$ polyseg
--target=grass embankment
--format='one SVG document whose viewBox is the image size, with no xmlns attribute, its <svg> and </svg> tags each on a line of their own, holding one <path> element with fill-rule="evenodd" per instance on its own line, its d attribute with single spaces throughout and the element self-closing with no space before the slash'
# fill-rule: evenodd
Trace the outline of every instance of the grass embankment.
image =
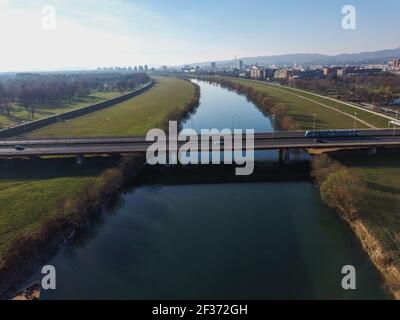
<svg viewBox="0 0 400 320">
<path fill-rule="evenodd" d="M 345 220 L 349 222 L 373 262 L 381 272 L 384 277 L 389 290 L 396 298 L 400 299 L 400 152 L 396 150 L 379 150 L 375 156 L 368 156 L 366 150 L 354 151 L 337 151 L 328 158 L 324 155 L 313 158 L 313 173 L 317 184 L 320 188 L 322 199 L 329 205 L 335 208 Z M 281 87 L 276 88 L 260 82 L 236 79 L 224 78 L 229 87 L 243 92 L 262 109 L 274 114 L 274 107 L 279 106 L 278 110 L 287 110 L 287 114 L 294 123 L 281 129 L 288 129 L 299 128 L 304 130 L 311 129 L 313 120 L 313 112 L 318 113 L 317 129 L 333 128 L 352 128 L 354 120 L 344 115 L 316 105 L 299 97 L 283 91 Z M 380 116 L 367 115 L 364 119 L 378 126 L 382 120 Z M 340 108 L 334 101 L 330 106 Z M 333 102 L 326 100 L 324 104 Z"/>
<path fill-rule="evenodd" d="M 0 130 L 14 125 L 20 124 L 25 121 L 37 120 L 46 117 L 53 115 L 58 114 L 77 109 L 120 96 L 127 92 L 112 91 L 110 92 L 94 92 L 87 96 L 81 97 L 72 98 L 51 106 L 41 106 L 37 108 L 34 115 L 34 119 L 32 119 L 30 111 L 26 110 L 23 106 L 16 104 L 11 105 L 11 113 L 9 117 L 5 114 L 0 114 Z"/>
<path fill-rule="evenodd" d="M 76 166 L 73 159 L 23 160 L 14 161 L 4 160 L 0 161 L 0 231 L 0 295 L 14 285 L 19 278 L 28 274 L 33 262 L 48 253 L 49 247 L 53 247 L 70 230 L 80 226 L 90 215 L 97 210 L 125 184 L 129 182 L 124 180 L 131 177 L 144 160 L 140 158 L 126 159 L 119 164 L 113 159 L 88 159 L 83 167 Z M 189 82 L 172 78 L 156 78 L 157 84 L 147 92 L 141 95 L 107 109 L 108 114 L 112 114 L 113 118 L 108 123 L 108 128 L 116 135 L 141 135 L 153 127 L 165 127 L 169 118 L 177 120 L 182 118 L 198 104 L 199 90 Z M 102 132 L 95 126 L 84 129 L 85 135 L 110 135 L 110 132 Z M 78 136 L 79 126 L 83 125 L 79 118 L 72 120 L 70 129 L 74 129 L 74 136 Z M 107 110 L 101 110 L 93 113 L 88 121 L 90 123 L 103 117 L 94 113 L 102 113 Z M 63 133 L 61 128 L 57 127 L 58 135 L 68 135 Z M 120 111 L 125 116 L 119 117 Z"/>
<path fill-rule="evenodd" d="M 185 102 L 191 100 L 194 94 L 194 87 L 190 82 L 181 80 L 175 78 L 155 77 L 156 83 L 153 88 L 135 98 L 106 109 L 75 118 L 67 122 L 57 123 L 34 131 L 28 134 L 31 137 L 59 137 L 64 136 L 73 137 L 86 136 L 84 137 L 97 136 L 113 136 L 136 135 L 144 135 L 151 128 L 161 127 L 165 128 L 166 124 L 165 119 L 172 119 L 179 120 L 176 116 L 185 109 Z M 176 113 L 175 118 L 171 113 Z"/>
<path fill-rule="evenodd" d="M 0 256 L 14 240 L 18 239 L 21 235 L 37 229 L 45 220 L 53 217 L 61 203 L 84 185 L 93 182 L 96 178 L 104 169 L 116 164 L 115 160 L 107 159 L 100 161 L 96 161 L 89 159 L 86 165 L 81 167 L 76 166 L 74 157 L 69 159 L 54 159 L 20 160 L 0 160 Z"/>
<path fill-rule="evenodd" d="M 301 128 L 306 130 L 313 128 L 314 112 L 316 115 L 316 129 L 338 129 L 353 128 L 354 124 L 354 113 L 357 112 L 357 128 L 368 128 L 368 126 L 358 120 L 366 122 L 375 127 L 380 128 L 387 128 L 388 124 L 388 119 L 347 105 L 340 102 L 325 98 L 316 96 L 310 93 L 301 92 L 287 87 L 277 86 L 261 82 L 242 79 L 228 78 L 223 78 L 230 81 L 247 86 L 265 94 L 269 97 L 276 103 L 281 103 L 286 105 L 288 109 L 288 115 L 299 124 Z"/>
<path fill-rule="evenodd" d="M 328 156 L 324 154 L 313 158 L 313 173 L 320 188 L 322 199 L 329 205 L 337 210 L 353 229 L 373 262 L 381 272 L 384 277 L 388 290 L 395 298 L 400 299 L 400 184 L 399 150 L 381 150 L 379 155 L 366 158 L 365 151 L 339 151 Z"/>
</svg>

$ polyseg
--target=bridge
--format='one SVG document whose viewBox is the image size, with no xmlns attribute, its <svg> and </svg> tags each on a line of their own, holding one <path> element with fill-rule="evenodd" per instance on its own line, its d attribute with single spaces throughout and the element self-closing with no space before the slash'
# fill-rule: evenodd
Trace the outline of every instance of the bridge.
<svg viewBox="0 0 400 320">
<path fill-rule="evenodd" d="M 112 155 L 138 153 L 146 152 L 148 148 L 153 142 L 146 141 L 145 137 L 126 137 L 100 138 L 72 138 L 22 139 L 24 138 L 14 139 L 0 140 L 0 157 L 7 158 L 15 158 L 39 156 L 69 156 L 102 155 Z M 254 140 L 254 150 L 278 150 L 282 151 L 292 149 L 329 149 L 333 148 L 348 149 L 354 149 L 367 148 L 371 149 L 382 148 L 396 148 L 400 147 L 400 133 L 393 130 L 386 129 L 384 130 L 359 130 L 359 136 L 351 137 L 334 137 L 318 139 L 314 137 L 305 137 L 305 131 L 294 131 L 267 133 L 255 133 Z M 213 146 L 211 142 L 207 148 L 202 147 L 200 142 L 192 145 L 199 151 L 212 151 Z M 178 142 L 175 149 L 165 150 L 166 151 L 177 151 L 185 142 Z M 246 146 L 244 137 L 241 149 L 245 150 Z M 22 150 L 16 150 L 16 145 L 23 146 Z M 220 145 L 221 150 L 226 146 Z"/>
</svg>

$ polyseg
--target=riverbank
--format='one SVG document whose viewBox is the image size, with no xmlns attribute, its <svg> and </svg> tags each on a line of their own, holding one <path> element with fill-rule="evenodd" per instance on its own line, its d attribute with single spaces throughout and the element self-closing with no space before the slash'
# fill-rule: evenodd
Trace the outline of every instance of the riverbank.
<svg viewBox="0 0 400 320">
<path fill-rule="evenodd" d="M 150 128 L 156 128 L 167 129 L 167 119 L 179 120 L 179 116 L 184 116 L 193 106 L 198 98 L 197 90 L 195 85 L 188 81 L 167 77 L 153 77 L 155 84 L 151 89 L 134 98 L 111 107 L 76 118 L 69 120 L 71 121 L 57 123 L 31 132 L 28 136 L 33 138 L 44 137 L 77 137 L 118 136 L 145 135 Z"/>
<path fill-rule="evenodd" d="M 381 273 L 390 292 L 396 299 L 400 299 L 400 279 L 399 275 L 400 265 L 400 220 L 397 212 L 400 195 L 400 183 L 395 182 L 393 177 L 400 176 L 400 170 L 398 170 L 398 161 L 393 158 L 389 164 L 385 156 L 381 162 L 379 156 L 365 158 L 368 151 L 364 150 L 359 152 L 362 156 L 355 157 L 356 151 L 351 151 L 351 156 L 347 153 L 345 157 L 341 157 L 337 159 L 353 173 L 361 178 L 366 185 L 365 192 L 360 196 L 365 204 L 362 209 L 363 214 L 361 218 L 355 220 L 345 219 L 351 227 L 365 250 L 376 267 Z M 263 111 L 270 115 L 274 113 L 280 129 L 284 130 L 297 129 L 306 130 L 312 128 L 312 113 L 317 107 L 319 120 L 316 127 L 320 129 L 336 127 L 340 128 L 351 127 L 348 117 L 328 109 L 324 115 L 321 108 L 311 102 L 305 103 L 304 99 L 296 98 L 293 94 L 286 98 L 281 91 L 278 95 L 272 94 L 265 84 L 253 81 L 215 77 L 202 77 L 203 80 L 213 82 L 245 95 Z"/>
<path fill-rule="evenodd" d="M 239 94 L 244 95 L 259 108 L 262 112 L 268 116 L 274 116 L 276 129 L 285 130 L 296 130 L 301 127 L 289 117 L 287 106 L 281 103 L 278 103 L 272 100 L 267 94 L 258 91 L 249 86 L 243 85 L 245 84 L 236 83 L 228 79 L 219 77 L 213 77 L 203 76 L 198 79 L 221 85 L 221 87 L 237 92 Z"/>
<path fill-rule="evenodd" d="M 0 276 L 0 296 L 8 296 L 19 289 L 19 285 L 37 265 L 46 261 L 56 252 L 66 236 L 73 235 L 75 231 L 88 225 L 90 220 L 96 217 L 100 209 L 114 198 L 123 187 L 127 185 L 144 163 L 143 159 L 136 157 L 122 159 L 120 163 L 106 159 L 103 167 L 88 160 L 84 167 L 75 167 L 74 159 L 62 160 L 69 168 L 47 166 L 41 170 L 32 170 L 26 166 L 23 171 L 10 169 L 15 163 L 7 160 L 3 161 L 4 170 L 0 176 L 0 198 L 3 204 L 0 210 Z M 119 105 L 82 117 L 95 117 L 91 120 L 104 116 L 95 114 L 109 111 L 114 108 L 119 109 L 111 111 L 117 116 L 122 107 L 126 122 L 120 118 L 111 120 L 114 134 L 123 135 L 128 127 L 131 134 L 142 135 L 154 127 L 165 127 L 169 119 L 183 118 L 197 106 L 200 93 L 196 86 L 187 81 L 175 79 L 167 79 L 160 77 L 155 87 L 146 92 L 146 97 L 139 96 Z M 76 129 L 74 133 L 77 134 L 81 120 L 77 118 L 70 121 Z M 146 123 L 142 118 L 144 114 L 156 118 Z M 89 131 L 90 126 L 84 129 L 94 135 L 99 131 L 95 127 L 93 132 Z M 62 135 L 64 131 L 57 127 L 48 130 L 56 130 Z M 180 95 L 174 95 L 175 90 L 180 90 Z M 36 161 L 58 161 L 57 159 L 41 160 Z M 162 101 L 162 111 L 158 104 Z M 138 112 L 142 116 L 135 117 Z M 110 132 L 102 132 L 103 136 Z"/>
<path fill-rule="evenodd" d="M 393 209 L 388 211 L 395 217 L 386 217 L 378 213 L 388 208 L 388 203 L 384 204 L 380 203 L 377 189 L 382 187 L 368 180 L 372 177 L 365 176 L 365 172 L 355 169 L 355 164 L 350 162 L 345 166 L 346 160 L 339 161 L 335 159 L 346 159 L 344 151 L 339 151 L 328 156 L 326 154 L 315 156 L 312 162 L 312 173 L 319 188 L 323 201 L 339 212 L 342 218 L 350 225 L 374 264 L 384 277 L 387 289 L 396 299 L 400 299 L 400 282 L 399 253 L 396 236 L 398 234 L 399 222 L 396 218 L 397 212 Z M 357 157 L 361 156 L 360 151 L 353 151 L 352 160 L 357 162 Z M 372 210 L 369 205 L 376 201 L 380 206 Z M 376 188 L 375 195 L 369 195 L 371 188 Z M 380 151 L 389 155 L 395 151 Z M 383 155 L 388 161 L 386 165 L 391 165 L 387 155 Z M 375 163 L 376 158 L 370 162 Z M 392 185 L 388 188 L 394 188 L 393 183 Z"/>
</svg>

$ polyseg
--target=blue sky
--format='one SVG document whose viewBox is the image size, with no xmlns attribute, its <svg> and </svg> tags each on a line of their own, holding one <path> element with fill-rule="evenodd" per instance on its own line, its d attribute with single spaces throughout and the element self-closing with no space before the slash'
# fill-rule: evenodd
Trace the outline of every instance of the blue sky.
<svg viewBox="0 0 400 320">
<path fill-rule="evenodd" d="M 98 66 L 126 66 L 139 64 L 160 65 L 173 65 L 213 60 L 231 59 L 236 57 L 298 53 L 320 53 L 331 54 L 378 50 L 400 46 L 399 28 L 400 1 L 396 0 L 323 0 L 250 0 L 246 1 L 222 0 L 0 0 L 0 37 L 6 40 L 9 45 L 0 62 L 0 71 L 72 68 L 92 68 Z M 341 8 L 349 3 L 357 9 L 357 30 L 344 31 L 341 26 L 342 15 Z M 46 5 L 53 5 L 56 10 L 56 29 L 44 31 L 41 23 L 43 18 L 42 8 Z"/>
</svg>

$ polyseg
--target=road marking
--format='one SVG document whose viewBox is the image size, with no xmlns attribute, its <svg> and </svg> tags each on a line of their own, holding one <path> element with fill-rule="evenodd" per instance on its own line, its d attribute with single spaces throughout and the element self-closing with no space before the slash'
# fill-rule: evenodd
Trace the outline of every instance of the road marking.
<svg viewBox="0 0 400 320">
<path fill-rule="evenodd" d="M 363 108 L 352 104 L 329 97 L 299 89 L 285 86 L 280 86 L 282 87 L 293 90 L 312 95 L 325 99 L 327 99 L 337 103 L 352 107 L 353 108 L 361 110 L 386 119 L 391 120 L 398 120 L 395 118 L 391 117 L 384 114 Z M 267 84 L 271 86 L 273 85 L 271 84 Z"/>
<path fill-rule="evenodd" d="M 378 128 L 369 123 L 359 118 L 345 112 L 316 101 L 294 93 L 290 92 L 286 90 L 280 89 L 276 87 L 272 87 L 272 86 L 267 84 L 268 87 L 269 85 L 272 89 L 285 93 L 290 94 L 307 101 L 314 103 L 323 107 L 339 113 L 356 120 L 357 121 L 365 125 L 370 128 L 374 129 Z M 309 92 L 302 91 L 302 92 L 307 93 Z M 324 99 L 326 97 L 320 96 Z M 367 110 L 361 109 L 365 112 Z M 338 101 L 334 101 L 340 103 L 342 103 Z M 293 89 L 296 90 L 298 89 Z"/>
</svg>

